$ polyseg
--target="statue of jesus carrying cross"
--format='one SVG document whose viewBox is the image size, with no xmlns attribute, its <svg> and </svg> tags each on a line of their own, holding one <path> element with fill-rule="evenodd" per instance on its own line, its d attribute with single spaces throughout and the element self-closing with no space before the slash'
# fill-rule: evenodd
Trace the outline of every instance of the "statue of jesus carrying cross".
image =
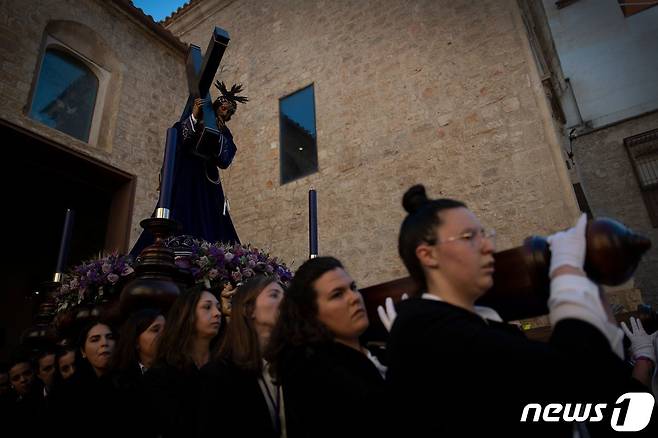
<svg viewBox="0 0 658 438">
<path fill-rule="evenodd" d="M 227 89 L 223 82 L 215 81 L 215 85 L 221 94 L 211 103 L 209 89 L 229 40 L 228 33 L 216 26 L 203 60 L 198 46 L 190 45 L 187 61 L 187 69 L 189 97 L 181 118 L 174 126 L 177 132 L 173 170 L 164 165 L 163 172 L 173 172 L 166 177 L 171 181 L 171 192 L 166 194 L 161 191 L 158 207 L 163 207 L 163 197 L 167 199 L 166 208 L 170 213 L 170 217 L 180 224 L 178 235 L 189 235 L 212 242 L 219 241 L 239 244 L 239 239 L 230 217 L 220 178 L 220 169 L 227 169 L 235 156 L 237 149 L 227 123 L 236 112 L 237 104 L 247 102 L 248 98 L 240 95 L 242 87 L 239 83 Z M 142 249 L 154 240 L 144 231 L 130 252 L 134 256 L 138 256 Z"/>
</svg>

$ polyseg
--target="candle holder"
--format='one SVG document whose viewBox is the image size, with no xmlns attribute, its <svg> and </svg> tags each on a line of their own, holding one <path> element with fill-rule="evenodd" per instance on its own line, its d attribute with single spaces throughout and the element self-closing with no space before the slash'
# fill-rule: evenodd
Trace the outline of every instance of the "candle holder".
<svg viewBox="0 0 658 438">
<path fill-rule="evenodd" d="M 53 323 L 56 307 L 54 293 L 60 285 L 59 281 L 42 282 L 39 292 L 32 296 L 37 298 L 38 304 L 38 308 L 37 313 L 34 319 L 34 324 L 24 331 L 21 336 L 21 344 L 33 349 L 39 349 L 46 345 L 54 345 L 57 340 L 57 332 Z"/>
<path fill-rule="evenodd" d="M 121 316 L 125 318 L 138 309 L 149 307 L 160 309 L 164 314 L 181 293 L 181 289 L 174 279 L 176 272 L 174 250 L 166 246 L 165 242 L 178 228 L 177 222 L 171 219 L 163 217 L 157 217 L 141 220 L 140 225 L 155 237 L 154 243 L 143 250 L 136 260 L 135 273 L 135 278 L 126 285 L 121 294 L 119 308 Z"/>
</svg>

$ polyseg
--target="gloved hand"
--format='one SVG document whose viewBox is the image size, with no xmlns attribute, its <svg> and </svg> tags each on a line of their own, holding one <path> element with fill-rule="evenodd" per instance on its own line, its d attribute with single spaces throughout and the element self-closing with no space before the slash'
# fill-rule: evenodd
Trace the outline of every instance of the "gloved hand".
<svg viewBox="0 0 658 438">
<path fill-rule="evenodd" d="M 586 238 L 585 233 L 587 222 L 587 216 L 583 213 L 578 220 L 575 226 L 565 231 L 558 232 L 552 235 L 547 238 L 551 251 L 551 258 L 549 276 L 552 276 L 555 269 L 565 265 L 571 266 L 575 268 L 582 269 L 584 265 L 586 252 Z"/>
<path fill-rule="evenodd" d="M 621 324 L 622 329 L 631 342 L 631 352 L 633 359 L 641 357 L 645 357 L 651 360 L 655 363 L 656 361 L 656 355 L 653 343 L 655 335 L 648 335 L 645 330 L 640 320 L 632 316 L 630 319 L 631 330 L 623 321 Z"/>
<path fill-rule="evenodd" d="M 385 309 L 380 304 L 377 308 L 378 315 L 382 323 L 389 333 L 397 316 L 397 313 L 394 306 L 393 301 L 390 297 L 387 297 L 385 301 Z M 405 292 L 400 299 L 404 300 L 408 298 L 408 296 Z"/>
</svg>

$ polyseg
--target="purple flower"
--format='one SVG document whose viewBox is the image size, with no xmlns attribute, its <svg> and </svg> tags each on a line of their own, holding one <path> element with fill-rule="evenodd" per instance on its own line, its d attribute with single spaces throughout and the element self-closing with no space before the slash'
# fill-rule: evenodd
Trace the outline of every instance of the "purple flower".
<svg viewBox="0 0 658 438">
<path fill-rule="evenodd" d="M 234 256 L 232 253 L 228 252 L 225 255 L 225 259 L 227 262 L 231 262 L 233 260 Z"/>
<path fill-rule="evenodd" d="M 219 275 L 219 271 L 217 269 L 213 268 L 208 273 L 208 278 L 212 280 L 216 279 Z"/>
<path fill-rule="evenodd" d="M 213 246 L 209 248 L 209 254 L 214 257 L 219 257 L 217 256 L 223 255 L 223 251 L 219 250 L 221 249 L 216 247 L 217 246 Z"/>
<path fill-rule="evenodd" d="M 112 265 L 109 263 L 103 263 L 101 268 L 103 273 L 106 274 L 107 274 L 112 271 Z"/>
<path fill-rule="evenodd" d="M 238 271 L 233 271 L 231 275 L 234 281 L 238 282 L 242 281 L 242 274 Z"/>
<path fill-rule="evenodd" d="M 120 277 L 117 274 L 111 273 L 107 276 L 108 281 L 112 284 L 114 284 L 118 281 Z"/>
</svg>

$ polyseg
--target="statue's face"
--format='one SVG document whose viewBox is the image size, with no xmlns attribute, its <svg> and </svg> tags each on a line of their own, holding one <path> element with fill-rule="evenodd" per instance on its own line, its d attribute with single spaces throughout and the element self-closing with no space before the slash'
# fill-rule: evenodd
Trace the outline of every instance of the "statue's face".
<svg viewBox="0 0 658 438">
<path fill-rule="evenodd" d="M 236 105 L 228 101 L 223 101 L 219 106 L 216 111 L 216 116 L 225 122 L 229 121 L 236 110 Z"/>
</svg>

